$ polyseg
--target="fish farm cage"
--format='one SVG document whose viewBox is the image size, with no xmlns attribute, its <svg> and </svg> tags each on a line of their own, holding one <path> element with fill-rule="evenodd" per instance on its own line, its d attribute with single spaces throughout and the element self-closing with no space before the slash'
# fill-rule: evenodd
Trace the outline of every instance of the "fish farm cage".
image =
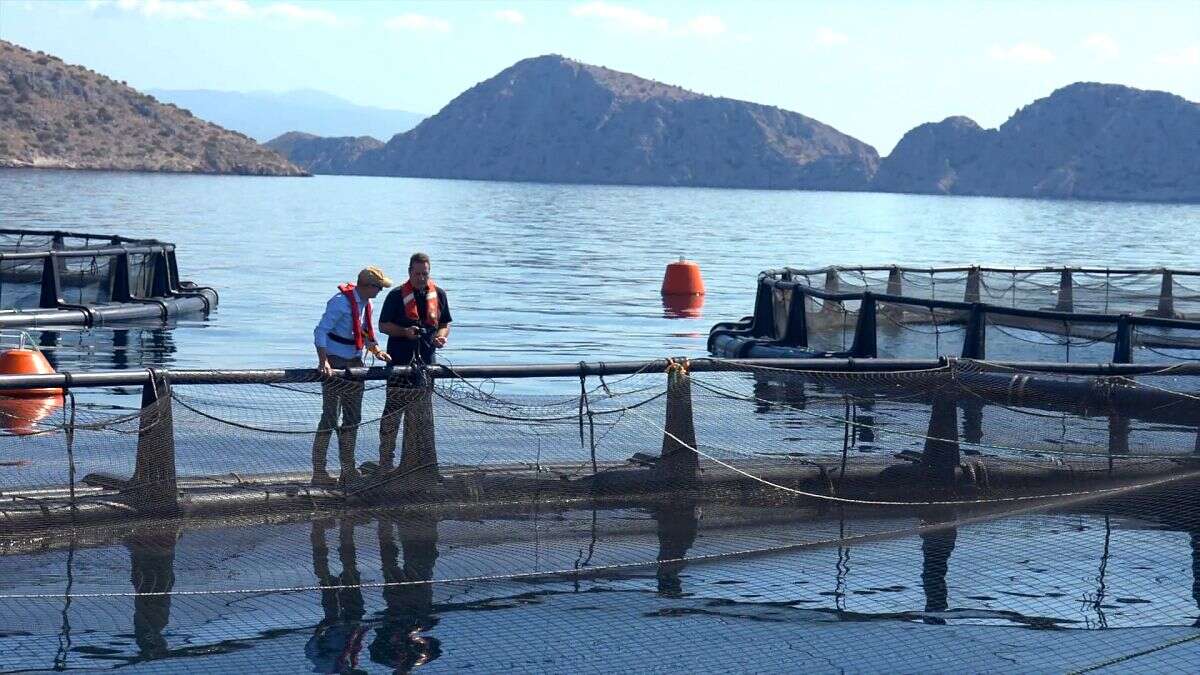
<svg viewBox="0 0 1200 675">
<path fill-rule="evenodd" d="M 714 355 L 730 358 L 807 358 L 820 356 L 910 358 L 949 356 L 984 359 L 1131 363 L 1135 360 L 1200 360 L 1200 270 L 1079 268 L 1075 267 L 1009 268 L 972 266 L 935 268 L 891 266 L 831 268 L 766 270 L 759 275 L 753 315 L 736 322 L 718 323 L 711 329 L 707 347 Z"/>
<path fill-rule="evenodd" d="M 981 670 L 1066 670 L 1116 663 L 1175 669 L 1195 661 L 1200 619 L 1200 365 L 1185 363 L 1022 363 L 957 359 L 819 359 L 662 359 L 642 362 L 348 369 L 324 378 L 315 369 L 107 371 L 0 377 L 0 391 L 52 402 L 46 411 L 11 413 L 0 438 L 0 604 L 0 650 L 14 667 L 98 666 L 152 662 L 294 673 L 305 660 L 322 672 L 493 663 L 524 670 L 575 668 L 649 670 L 690 663 L 754 670 L 833 669 L 949 671 L 971 662 Z M 914 599 L 906 585 L 874 577 L 855 587 L 850 571 L 872 560 L 910 560 L 920 579 Z M 797 595 L 826 555 L 839 581 L 819 612 Z M 602 666 L 577 645 L 580 632 L 623 647 Z M 818 654 L 785 648 L 798 630 L 822 644 Z M 968 570 L 978 591 L 956 596 L 956 567 Z M 320 456 L 340 482 L 314 480 L 312 463 Z M 1168 560 L 1173 571 L 1153 574 L 1125 570 Z M 652 617 L 687 619 L 668 636 Z M 731 639 L 746 645 L 740 656 L 712 648 Z M 1058 597 L 1066 598 L 1084 619 L 1064 618 Z M 1190 591 L 1173 583 L 1189 568 L 1197 577 Z M 322 422 L 330 402 L 344 411 L 340 422 Z M 1156 550 L 1131 563 L 1122 546 Z M 379 613 L 365 609 L 372 592 L 383 597 Z M 1004 625 L 1022 632 L 987 633 Z"/>
<path fill-rule="evenodd" d="M 0 229 L 0 329 L 49 326 L 101 326 L 136 320 L 165 320 L 188 313 L 208 313 L 218 305 L 218 293 L 213 289 L 180 279 L 175 245 L 151 239 L 142 240 L 110 235 L 83 234 L 63 231 Z"/>
</svg>

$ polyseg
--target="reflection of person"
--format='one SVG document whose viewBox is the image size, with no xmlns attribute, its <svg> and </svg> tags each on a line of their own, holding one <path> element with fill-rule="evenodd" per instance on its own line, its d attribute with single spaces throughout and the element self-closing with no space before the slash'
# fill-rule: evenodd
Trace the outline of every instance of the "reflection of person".
<svg viewBox="0 0 1200 675">
<path fill-rule="evenodd" d="M 320 584 L 324 617 L 305 647 L 306 656 L 313 662 L 315 672 L 328 673 L 343 673 L 356 670 L 366 628 L 361 624 L 365 611 L 353 537 L 354 522 L 349 518 L 342 518 L 339 529 L 339 556 L 342 566 L 342 574 L 336 577 L 330 572 L 328 558 L 329 553 L 325 538 L 326 531 L 333 522 L 327 518 L 313 521 L 311 535 L 314 569 Z"/>
<path fill-rule="evenodd" d="M 446 345 L 452 320 L 446 293 L 430 279 L 431 264 L 428 254 L 416 253 L 409 260 L 409 280 L 388 294 L 380 318 L 380 331 L 389 335 L 388 349 L 394 363 L 399 365 L 434 364 L 436 359 L 435 351 Z M 395 443 L 402 416 L 404 424 L 404 438 L 400 468 L 405 473 L 431 467 L 436 474 L 437 466 L 436 452 L 432 439 L 432 400 L 429 383 L 418 377 L 411 377 L 406 380 L 389 380 L 384 410 L 380 423 L 380 471 L 389 471 L 393 468 Z"/>
<path fill-rule="evenodd" d="M 423 634 L 435 626 L 439 619 L 433 614 L 432 583 L 386 585 L 382 591 L 386 606 L 383 619 L 369 648 L 372 661 L 394 668 L 398 672 L 407 672 L 437 658 L 441 653 L 441 644 L 437 638 Z M 384 581 L 390 584 L 398 582 L 428 581 L 432 578 L 437 555 L 437 520 L 423 514 L 416 514 L 399 521 L 381 515 L 379 522 L 380 551 Z M 403 569 L 398 564 L 398 550 L 393 537 L 393 527 L 398 529 L 403 550 Z"/>
<path fill-rule="evenodd" d="M 169 621 L 171 600 L 169 593 L 173 588 L 175 579 L 173 564 L 178 533 L 177 529 L 132 534 L 125 541 L 130 556 L 131 580 L 134 590 L 138 594 L 134 598 L 134 635 L 141 657 L 145 659 L 161 658 L 168 655 L 169 648 L 163 633 Z"/>
<path fill-rule="evenodd" d="M 362 356 L 364 349 L 385 361 L 390 361 L 389 355 L 378 348 L 373 327 L 371 301 L 383 288 L 391 286 L 391 282 L 378 267 L 367 267 L 359 272 L 356 284 L 342 284 L 335 295 L 328 301 L 323 315 L 314 331 L 314 342 L 318 359 L 318 368 L 324 378 L 322 382 L 322 414 L 312 449 L 313 476 L 311 481 L 315 485 L 334 483 L 326 468 L 327 449 L 332 431 L 336 428 L 338 436 L 339 454 L 343 484 L 357 477 L 355 461 L 355 444 L 358 424 L 361 420 L 363 384 L 359 382 L 332 378 L 333 370 L 363 366 Z"/>
</svg>

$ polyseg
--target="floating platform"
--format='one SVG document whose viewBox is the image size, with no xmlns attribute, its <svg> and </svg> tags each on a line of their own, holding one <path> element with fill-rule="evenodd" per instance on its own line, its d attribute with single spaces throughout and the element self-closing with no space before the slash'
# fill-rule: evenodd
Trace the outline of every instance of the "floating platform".
<svg viewBox="0 0 1200 675">
<path fill-rule="evenodd" d="M 18 230 L 0 229 L 0 329 L 54 326 L 103 326 L 133 321 L 164 320 L 189 314 L 208 314 L 218 305 L 217 290 L 180 279 L 174 244 L 149 239 L 141 240 L 109 235 L 85 234 L 53 230 Z"/>
<path fill-rule="evenodd" d="M 1200 351 L 1200 290 L 1182 281 L 1200 277 L 1200 270 L 1153 269 L 955 267 L 951 268 L 869 267 L 834 267 L 809 270 L 786 268 L 761 272 L 753 314 L 738 321 L 718 323 L 710 330 L 708 349 L 713 355 L 728 358 L 877 358 L 877 330 L 909 331 L 926 336 L 963 332 L 961 354 L 939 352 L 939 356 L 985 359 L 989 333 L 1016 331 L 1045 335 L 1051 341 L 1041 344 L 1078 345 L 1113 344 L 1112 363 L 1130 363 L 1135 349 Z M 1200 357 L 1200 353 L 1191 356 L 1172 354 L 1162 356 L 1185 359 Z M 1038 343 L 1031 339 L 1009 335 L 1015 340 Z M 945 345 L 959 344 L 946 338 Z"/>
</svg>

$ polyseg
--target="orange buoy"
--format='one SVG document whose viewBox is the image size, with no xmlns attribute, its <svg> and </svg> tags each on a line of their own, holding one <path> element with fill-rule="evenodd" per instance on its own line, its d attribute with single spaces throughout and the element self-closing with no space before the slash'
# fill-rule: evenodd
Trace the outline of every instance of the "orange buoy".
<svg viewBox="0 0 1200 675">
<path fill-rule="evenodd" d="M 704 295 L 705 289 L 700 269 L 696 262 L 685 260 L 682 256 L 679 261 L 668 264 L 664 277 L 661 291 L 663 295 L 683 296 Z"/>
<path fill-rule="evenodd" d="M 6 350 L 0 354 L 0 375 L 19 375 L 52 374 L 56 372 L 46 358 L 40 351 L 22 348 Z M 60 396 L 63 391 L 59 388 L 36 388 L 2 391 L 0 395 L 11 397 L 31 397 Z"/>
<path fill-rule="evenodd" d="M 0 397 L 0 429 L 4 429 L 14 435 L 28 435 L 38 431 L 36 425 L 56 411 L 62 404 L 62 395 L 50 395 L 39 397 Z"/>
</svg>

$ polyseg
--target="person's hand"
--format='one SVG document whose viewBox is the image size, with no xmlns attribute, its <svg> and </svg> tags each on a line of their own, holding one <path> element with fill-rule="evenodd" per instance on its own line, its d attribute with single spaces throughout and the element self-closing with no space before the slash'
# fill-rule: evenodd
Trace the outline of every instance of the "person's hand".
<svg viewBox="0 0 1200 675">
<path fill-rule="evenodd" d="M 318 364 L 318 370 L 323 376 L 327 377 L 332 376 L 333 370 L 328 360 L 326 359 L 321 359 Z"/>
<path fill-rule="evenodd" d="M 391 362 L 392 360 L 391 356 L 387 352 L 382 350 L 376 349 L 373 353 L 375 357 L 385 362 Z"/>
<path fill-rule="evenodd" d="M 441 348 L 445 346 L 447 342 L 447 337 L 442 335 L 438 335 L 433 338 L 432 342 L 435 348 Z"/>
</svg>

